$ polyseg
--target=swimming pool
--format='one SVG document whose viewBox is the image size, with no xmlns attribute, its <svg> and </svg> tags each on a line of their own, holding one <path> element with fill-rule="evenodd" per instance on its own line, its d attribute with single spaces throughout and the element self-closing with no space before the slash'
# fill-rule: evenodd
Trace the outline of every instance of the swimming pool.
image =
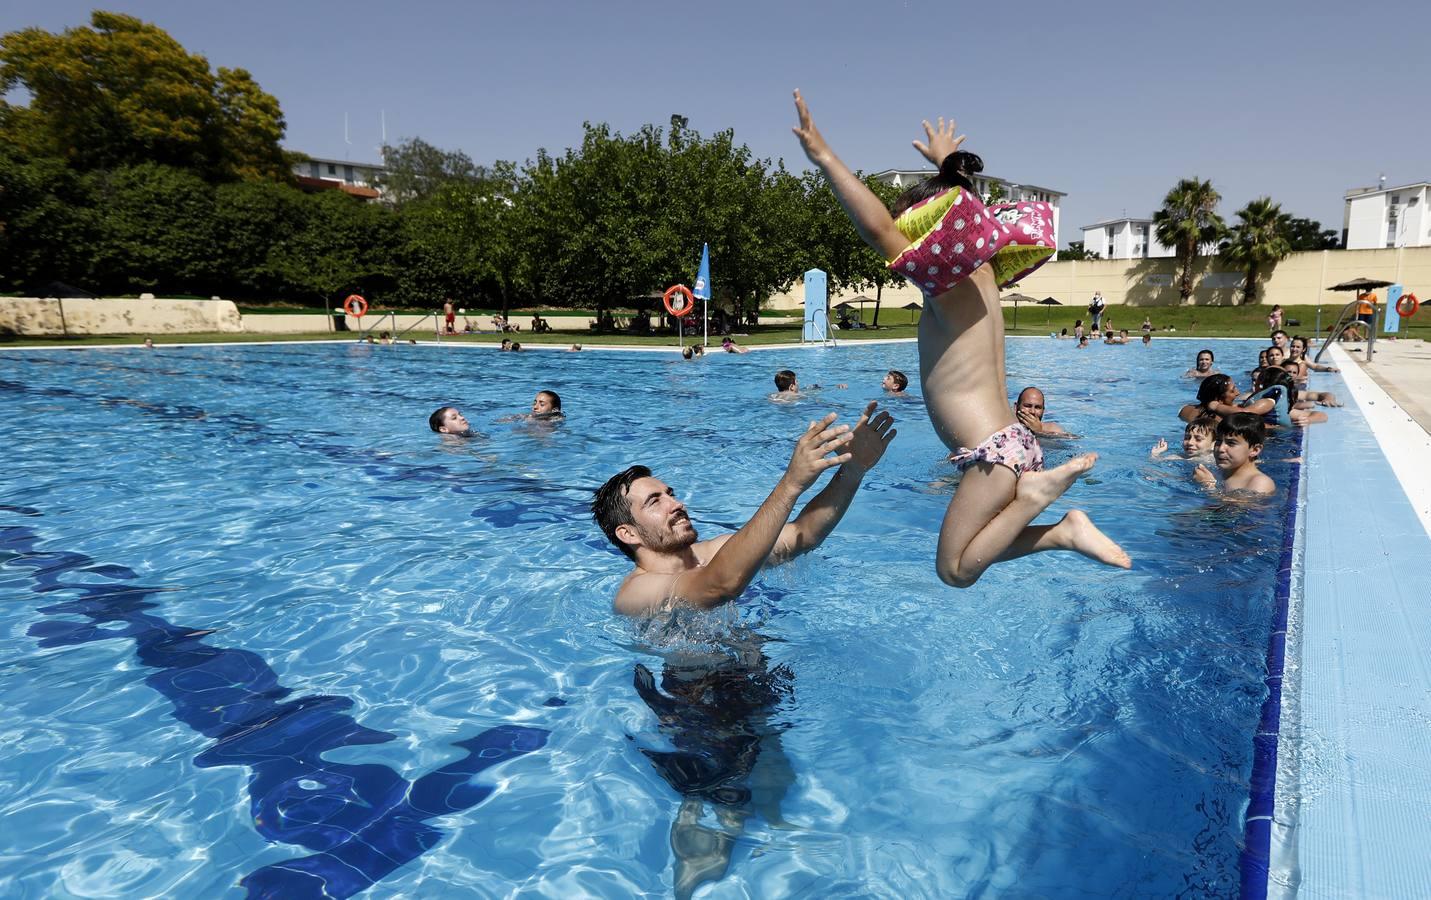
<svg viewBox="0 0 1431 900">
<path fill-rule="evenodd" d="M 1048 393 L 1049 416 L 1084 438 L 1046 446 L 1052 461 L 1095 448 L 1102 460 L 1048 515 L 1078 505 L 1135 557 L 1129 574 L 1050 554 L 994 567 L 972 591 L 950 590 L 933 575 L 933 541 L 953 486 L 920 402 L 895 400 L 900 434 L 833 536 L 810 556 L 760 576 L 738 608 L 640 629 L 611 615 L 610 599 L 628 567 L 588 518 L 590 491 L 614 471 L 644 461 L 680 492 L 705 537 L 744 523 L 782 472 L 798 430 L 828 408 L 852 418 L 890 367 L 917 372 L 913 344 L 723 355 L 690 362 L 652 353 L 521 353 L 439 347 L 324 345 L 0 352 L 0 394 L 9 464 L 0 476 L 4 657 L 0 888 L 6 897 L 259 894 L 502 895 L 624 896 L 672 891 L 675 841 L 691 859 L 731 856 L 719 896 L 1173 895 L 1234 893 L 1284 530 L 1286 491 L 1264 504 L 1216 505 L 1190 483 L 1185 464 L 1148 460 L 1152 441 L 1181 434 L 1175 411 L 1194 389 L 1181 377 L 1199 343 L 1160 339 L 1147 348 L 1010 340 L 1010 389 L 1036 383 Z M 538 387 L 559 391 L 569 419 L 556 429 L 494 420 L 526 409 Z M 787 366 L 827 390 L 796 404 L 768 403 L 772 371 Z M 428 412 L 455 403 L 483 436 L 451 443 L 426 430 Z M 1221 368 L 1236 371 L 1255 343 L 1218 342 Z M 706 759 L 712 771 L 680 770 L 677 749 Z M 1285 488 L 1291 466 L 1275 461 L 1264 469 Z"/>
</svg>

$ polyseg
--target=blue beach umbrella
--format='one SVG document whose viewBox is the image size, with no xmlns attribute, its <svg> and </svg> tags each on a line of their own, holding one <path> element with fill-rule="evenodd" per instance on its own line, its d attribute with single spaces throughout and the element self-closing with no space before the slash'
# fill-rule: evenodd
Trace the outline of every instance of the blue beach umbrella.
<svg viewBox="0 0 1431 900">
<path fill-rule="evenodd" d="M 703 303 L 703 345 L 708 343 L 708 328 L 707 305 L 710 298 L 710 260 L 708 244 L 703 244 L 702 256 L 697 276 L 694 285 L 693 293 L 694 297 L 701 299 Z"/>
</svg>

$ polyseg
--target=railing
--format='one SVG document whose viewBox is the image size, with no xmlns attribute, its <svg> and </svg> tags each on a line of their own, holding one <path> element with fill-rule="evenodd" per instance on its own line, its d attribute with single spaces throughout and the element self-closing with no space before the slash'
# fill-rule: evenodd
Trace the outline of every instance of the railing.
<svg viewBox="0 0 1431 900">
<path fill-rule="evenodd" d="M 1353 325 L 1364 324 L 1367 332 L 1366 360 L 1370 361 L 1373 357 L 1376 334 L 1375 307 L 1373 307 L 1372 321 L 1368 323 L 1362 323 L 1356 316 L 1354 310 L 1363 302 L 1358 299 L 1350 302 L 1345 306 L 1313 359 L 1313 363 L 1319 363 L 1322 357 L 1330 346 L 1340 338 Z"/>
</svg>

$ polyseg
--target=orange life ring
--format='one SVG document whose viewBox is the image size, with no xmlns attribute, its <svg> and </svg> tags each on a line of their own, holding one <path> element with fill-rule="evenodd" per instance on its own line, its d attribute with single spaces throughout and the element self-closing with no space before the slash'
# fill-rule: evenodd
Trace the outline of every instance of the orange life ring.
<svg viewBox="0 0 1431 900">
<path fill-rule="evenodd" d="M 1396 304 L 1396 309 L 1399 315 L 1403 317 L 1410 317 L 1415 315 L 1419 307 L 1419 302 L 1417 298 L 1414 294 L 1408 293 L 1399 298 Z"/>
<path fill-rule="evenodd" d="M 348 297 L 344 302 L 343 307 L 348 313 L 356 317 L 360 318 L 365 315 L 368 308 L 367 302 L 361 295 L 353 294 Z"/>
<path fill-rule="evenodd" d="M 678 284 L 670 287 L 663 293 L 663 303 L 667 312 L 676 317 L 686 317 L 694 312 L 694 296 L 691 290 L 684 285 Z M 680 309 L 675 308 L 672 303 L 672 299 L 677 293 L 684 296 L 686 301 Z"/>
</svg>

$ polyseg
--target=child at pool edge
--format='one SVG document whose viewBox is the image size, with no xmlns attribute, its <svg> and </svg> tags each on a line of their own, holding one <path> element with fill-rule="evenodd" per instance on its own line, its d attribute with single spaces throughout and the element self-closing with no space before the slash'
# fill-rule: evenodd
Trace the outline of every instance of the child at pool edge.
<svg viewBox="0 0 1431 900">
<path fill-rule="evenodd" d="M 1224 418 L 1217 426 L 1213 448 L 1215 463 L 1221 473 L 1223 491 L 1236 491 L 1266 496 L 1275 492 L 1275 482 L 1256 467 L 1266 440 L 1266 429 L 1261 417 L 1248 413 L 1235 413 Z M 1193 478 L 1202 487 L 1212 490 L 1218 487 L 1218 480 L 1205 465 L 1199 464 L 1194 471 Z"/>
<path fill-rule="evenodd" d="M 1181 446 L 1182 456 L 1165 457 L 1168 447 L 1167 442 L 1161 437 L 1150 450 L 1150 456 L 1155 459 L 1164 459 L 1204 460 L 1211 457 L 1215 431 L 1218 421 L 1217 417 L 1204 415 L 1196 418 L 1186 424 Z"/>
<path fill-rule="evenodd" d="M 1067 549 L 1108 565 L 1131 568 L 1131 559 L 1080 510 L 1069 511 L 1057 524 L 1035 526 L 1030 523 L 1096 462 L 1096 454 L 1083 454 L 1054 469 L 1042 472 L 1042 453 L 1033 434 L 1017 422 L 1006 398 L 1003 317 L 991 265 L 977 265 L 966 278 L 926 302 L 918 333 L 922 390 L 933 427 L 950 450 L 1000 458 L 1001 462 L 970 458 L 942 523 L 935 566 L 940 579 L 955 587 L 971 587 L 991 564 L 1038 552 Z M 820 168 L 864 241 L 888 260 L 897 259 L 909 245 L 887 207 L 837 158 L 815 126 L 799 90 L 794 95 L 800 125 L 793 129 L 810 161 Z M 955 154 L 964 138 L 954 136 L 954 122 L 940 119 L 937 127 L 923 122 L 929 144 L 913 144 L 936 167 Z M 983 206 L 970 191 L 971 213 Z"/>
</svg>

